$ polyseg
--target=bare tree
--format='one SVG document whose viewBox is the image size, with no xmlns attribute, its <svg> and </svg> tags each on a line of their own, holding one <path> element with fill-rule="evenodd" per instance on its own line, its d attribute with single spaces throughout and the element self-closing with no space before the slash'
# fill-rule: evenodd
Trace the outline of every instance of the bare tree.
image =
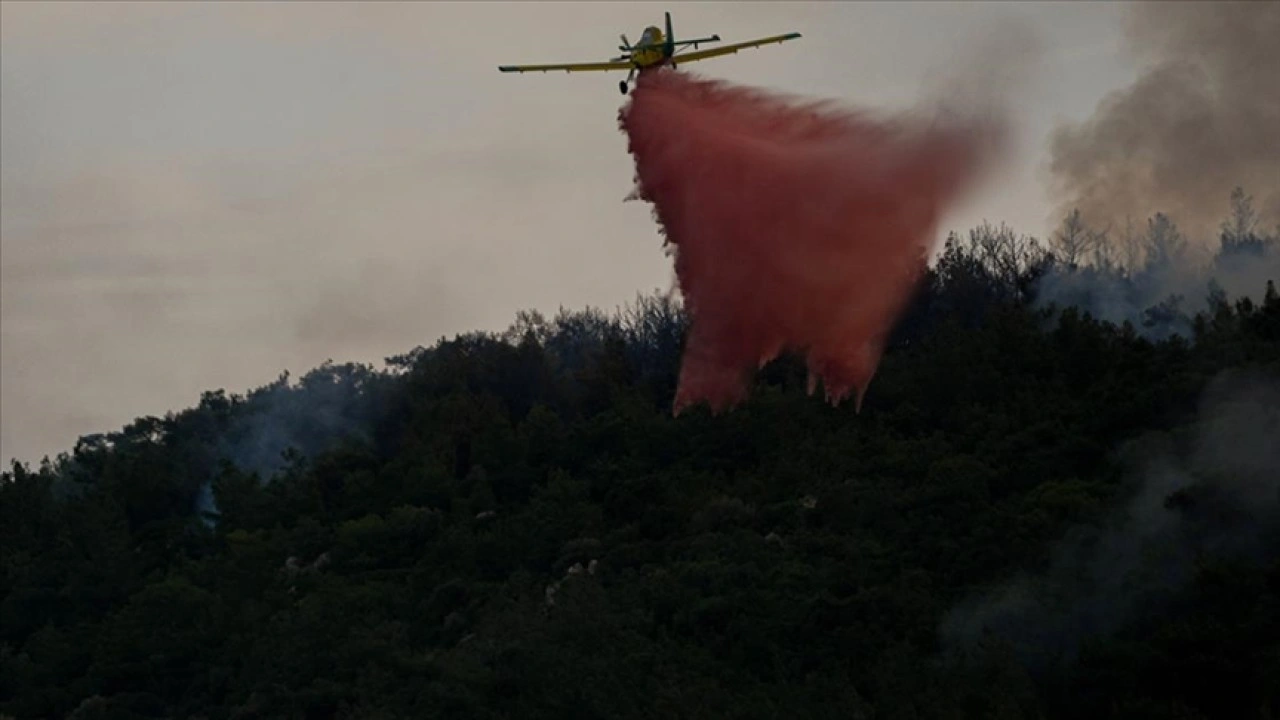
<svg viewBox="0 0 1280 720">
<path fill-rule="evenodd" d="M 1120 236 L 1118 245 L 1119 263 L 1125 270 L 1131 272 L 1137 269 L 1143 260 L 1143 237 L 1138 233 L 1131 216 L 1126 216 L 1125 228 Z"/>
<path fill-rule="evenodd" d="M 1177 264 L 1184 258 L 1187 248 L 1187 242 L 1176 225 L 1168 216 L 1162 213 L 1156 213 L 1154 217 L 1148 220 L 1148 229 L 1146 238 L 1147 262 L 1149 266 L 1164 266 Z"/>
<path fill-rule="evenodd" d="M 1252 196 L 1245 195 L 1243 188 L 1238 186 L 1230 194 L 1230 214 L 1228 219 L 1222 223 L 1221 227 L 1224 243 L 1239 243 L 1251 237 L 1258 221 L 1258 217 L 1253 207 Z"/>
<path fill-rule="evenodd" d="M 1110 227 L 1099 231 L 1089 230 L 1087 237 L 1088 246 L 1091 250 L 1092 264 L 1097 268 L 1110 271 L 1121 265 L 1121 258 L 1117 249 L 1110 239 Z"/>
<path fill-rule="evenodd" d="M 1006 287 L 1017 288 L 1021 274 L 1044 261 L 1047 252 L 1034 237 L 1019 235 L 1003 223 L 997 227 L 985 222 L 969 231 L 966 254 L 978 262 L 992 277 L 996 278 Z"/>
<path fill-rule="evenodd" d="M 1091 249 L 1093 238 L 1081 217 L 1081 213 L 1078 208 L 1072 210 L 1064 219 L 1060 229 L 1050 238 L 1050 248 L 1059 260 L 1070 266 L 1076 266 L 1082 262 Z"/>
</svg>

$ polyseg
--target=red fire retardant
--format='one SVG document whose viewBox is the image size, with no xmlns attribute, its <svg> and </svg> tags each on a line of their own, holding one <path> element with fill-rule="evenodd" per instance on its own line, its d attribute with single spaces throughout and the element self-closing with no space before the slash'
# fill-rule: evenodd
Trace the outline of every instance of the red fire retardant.
<svg viewBox="0 0 1280 720">
<path fill-rule="evenodd" d="M 820 103 L 806 102 L 666 70 L 643 74 L 618 119 L 636 164 L 636 189 L 631 197 L 651 202 L 666 242 L 674 246 L 675 269 L 690 325 L 672 413 L 703 401 L 716 413 L 744 401 L 754 372 L 783 352 L 801 352 L 808 362 L 810 395 L 821 380 L 827 400 L 835 406 L 853 392 L 858 411 L 889 333 L 923 272 L 941 214 L 975 181 L 1000 132 L 992 125 L 907 117 L 878 118 Z"/>
</svg>

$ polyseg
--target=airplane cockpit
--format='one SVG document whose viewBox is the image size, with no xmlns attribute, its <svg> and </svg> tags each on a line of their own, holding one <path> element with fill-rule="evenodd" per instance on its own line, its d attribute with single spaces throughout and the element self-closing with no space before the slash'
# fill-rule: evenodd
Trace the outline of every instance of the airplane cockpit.
<svg viewBox="0 0 1280 720">
<path fill-rule="evenodd" d="M 662 43 L 664 39 L 663 34 L 660 28 L 656 26 L 648 26 L 643 32 L 639 44 L 648 45 L 658 45 Z"/>
</svg>

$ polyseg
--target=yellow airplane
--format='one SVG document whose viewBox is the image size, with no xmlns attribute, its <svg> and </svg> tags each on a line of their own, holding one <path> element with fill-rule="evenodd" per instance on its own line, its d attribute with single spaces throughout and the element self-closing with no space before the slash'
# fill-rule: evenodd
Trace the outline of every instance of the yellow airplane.
<svg viewBox="0 0 1280 720">
<path fill-rule="evenodd" d="M 668 11 L 665 15 L 666 32 L 655 26 L 646 27 L 637 45 L 631 45 L 625 35 L 621 35 L 622 44 L 617 48 L 626 54 L 604 62 L 534 65 L 499 66 L 500 72 L 534 72 L 563 71 L 567 72 L 629 70 L 627 79 L 620 82 L 620 90 L 625 96 L 629 84 L 636 73 L 667 65 L 675 68 L 677 64 L 696 61 L 735 53 L 739 50 L 800 38 L 800 33 L 791 33 L 723 46 L 713 49 L 681 54 L 691 46 L 696 50 L 701 44 L 721 41 L 718 35 L 679 41 L 675 40 L 672 29 L 671 16 Z"/>
</svg>

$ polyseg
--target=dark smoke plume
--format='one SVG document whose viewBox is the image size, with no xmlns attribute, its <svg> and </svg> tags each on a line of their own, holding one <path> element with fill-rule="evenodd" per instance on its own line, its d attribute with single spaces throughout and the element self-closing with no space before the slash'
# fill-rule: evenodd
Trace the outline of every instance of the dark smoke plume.
<svg viewBox="0 0 1280 720">
<path fill-rule="evenodd" d="M 1238 185 L 1255 195 L 1263 224 L 1280 223 L 1280 57 L 1280 2 L 1131 3 L 1126 38 L 1143 69 L 1136 83 L 1107 97 L 1087 122 L 1060 128 L 1051 139 L 1051 169 L 1062 216 L 1077 207 L 1089 225 L 1119 231 L 1130 217 L 1139 224 L 1159 212 L 1172 216 L 1194 242 L 1214 241 L 1223 200 Z"/>
<path fill-rule="evenodd" d="M 620 113 L 620 126 L 628 136 L 637 171 L 635 197 L 651 202 L 668 244 L 674 247 L 676 273 L 690 324 L 673 411 L 704 401 L 716 412 L 743 401 L 753 372 L 785 351 L 806 353 L 812 393 L 820 379 L 833 405 L 853 393 L 858 407 L 879 360 L 885 338 L 924 269 L 940 216 L 969 189 L 1001 144 L 1004 128 L 997 123 L 938 114 L 932 117 L 875 117 L 693 77 L 686 73 L 661 71 L 641 77 L 631 101 Z"/>
<path fill-rule="evenodd" d="M 1010 647 L 1028 669 L 1040 670 L 1073 660 L 1083 643 L 1108 636 L 1168 606 L 1193 578 L 1198 559 L 1261 559 L 1273 557 L 1280 539 L 1280 416 L 1280 376 L 1228 371 L 1214 380 L 1205 391 L 1196 423 L 1183 432 L 1146 438 L 1130 447 L 1134 487 L 1127 505 L 1102 527 L 1076 527 L 1055 548 L 1051 564 L 1043 574 L 1022 576 L 959 605 L 943 620 L 941 635 L 945 649 L 961 654 L 972 652 L 991 639 Z"/>
</svg>

